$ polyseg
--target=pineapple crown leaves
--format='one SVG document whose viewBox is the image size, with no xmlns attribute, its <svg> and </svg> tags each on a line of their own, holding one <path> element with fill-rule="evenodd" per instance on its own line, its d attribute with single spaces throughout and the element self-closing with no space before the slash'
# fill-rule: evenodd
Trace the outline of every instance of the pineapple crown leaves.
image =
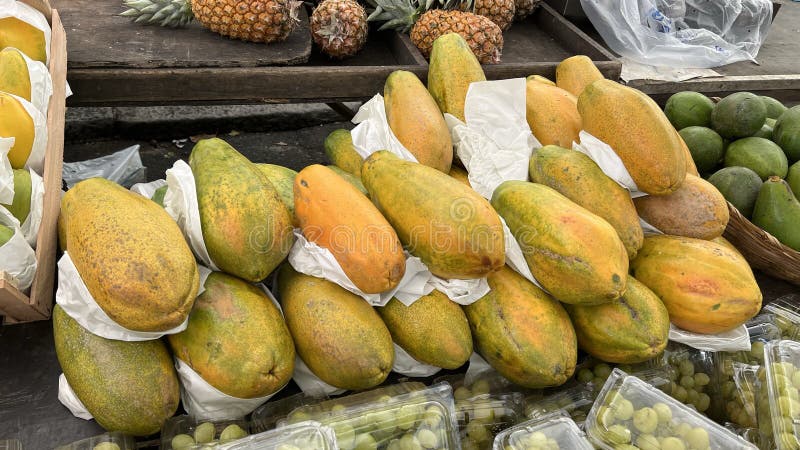
<svg viewBox="0 0 800 450">
<path fill-rule="evenodd" d="M 136 23 L 153 24 L 159 24 L 160 26 L 177 27 L 183 27 L 189 24 L 194 17 L 189 0 L 124 0 L 123 3 L 128 9 L 121 13 L 120 16 L 129 17 Z"/>
<path fill-rule="evenodd" d="M 431 4 L 437 0 L 425 0 L 428 3 L 420 5 L 418 0 L 367 0 L 368 3 L 376 9 L 368 16 L 368 21 L 373 22 L 384 22 L 378 30 L 392 29 L 396 29 L 406 33 L 416 21 L 420 14 L 424 12 L 426 4 Z"/>
</svg>

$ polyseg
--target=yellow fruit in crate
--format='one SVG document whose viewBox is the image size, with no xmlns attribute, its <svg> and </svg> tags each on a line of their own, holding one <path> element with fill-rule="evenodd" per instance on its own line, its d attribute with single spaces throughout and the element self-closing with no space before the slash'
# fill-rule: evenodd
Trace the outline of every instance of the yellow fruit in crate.
<svg viewBox="0 0 800 450">
<path fill-rule="evenodd" d="M 15 138 L 15 142 L 10 151 L 8 157 L 11 163 L 12 167 L 18 169 L 24 167 L 33 147 L 35 132 L 34 121 L 21 102 L 7 93 L 0 92 L 0 136 L 5 137 L 11 137 Z"/>
<path fill-rule="evenodd" d="M 0 92 L 4 92 L 12 94 L 31 102 L 31 82 L 27 64 L 21 52 L 14 48 L 5 48 L 0 53 Z"/>
<path fill-rule="evenodd" d="M 31 59 L 43 62 L 47 62 L 47 39 L 44 31 L 30 24 L 15 17 L 8 17 L 0 19 L 0 48 L 14 47 L 20 50 L 26 54 Z"/>
</svg>

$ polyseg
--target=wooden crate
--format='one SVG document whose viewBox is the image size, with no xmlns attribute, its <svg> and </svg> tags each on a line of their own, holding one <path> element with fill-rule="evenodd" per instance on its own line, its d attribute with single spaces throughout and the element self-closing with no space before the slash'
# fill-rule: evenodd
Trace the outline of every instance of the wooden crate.
<svg viewBox="0 0 800 450">
<path fill-rule="evenodd" d="M 4 323 L 28 322 L 48 319 L 51 314 L 54 296 L 54 289 L 57 237 L 57 221 L 60 209 L 64 139 L 67 53 L 65 32 L 57 11 L 50 9 L 46 1 L 22 0 L 46 14 L 52 29 L 49 69 L 53 82 L 53 93 L 48 106 L 47 128 L 48 136 L 43 173 L 44 186 L 43 215 L 38 235 L 36 252 L 37 270 L 31 288 L 29 296 L 19 291 L 8 277 L 0 277 L 0 316 L 4 317 Z"/>
</svg>

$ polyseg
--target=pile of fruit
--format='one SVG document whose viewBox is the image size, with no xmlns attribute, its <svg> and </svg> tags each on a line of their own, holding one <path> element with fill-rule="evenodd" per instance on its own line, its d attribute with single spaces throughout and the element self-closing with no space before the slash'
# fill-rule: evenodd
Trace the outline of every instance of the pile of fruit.
<svg viewBox="0 0 800 450">
<path fill-rule="evenodd" d="M 666 103 L 665 113 L 686 143 L 698 169 L 742 215 L 792 249 L 800 251 L 800 203 L 797 199 L 800 194 L 800 105 L 789 109 L 775 99 L 746 92 L 733 93 L 716 103 L 702 94 L 688 91 L 674 94 Z"/>
<path fill-rule="evenodd" d="M 10 279 L 20 291 L 26 291 L 30 287 L 37 266 L 34 252 L 42 210 L 43 194 L 42 169 L 47 136 L 46 125 L 47 108 L 52 89 L 52 82 L 46 65 L 49 52 L 49 24 L 41 13 L 23 3 L 0 4 L 0 94 L 0 278 Z"/>
</svg>

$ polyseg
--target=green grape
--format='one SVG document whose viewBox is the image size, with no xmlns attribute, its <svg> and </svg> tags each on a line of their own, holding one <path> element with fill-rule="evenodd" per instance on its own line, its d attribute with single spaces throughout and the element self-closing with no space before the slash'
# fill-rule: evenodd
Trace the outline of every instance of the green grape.
<svg viewBox="0 0 800 450">
<path fill-rule="evenodd" d="M 605 406 L 603 406 L 598 409 L 597 417 L 597 421 L 600 426 L 607 429 L 613 424 L 615 420 L 615 416 L 614 411 L 609 408 Z"/>
<path fill-rule="evenodd" d="M 425 411 L 423 420 L 425 425 L 431 428 L 435 428 L 439 427 L 442 422 L 443 416 L 441 411 L 437 408 L 433 406 L 429 406 Z"/>
<path fill-rule="evenodd" d="M 619 396 L 620 397 L 613 400 L 610 407 L 614 412 L 615 418 L 619 420 L 629 420 L 632 416 L 634 412 L 634 406 L 630 401 Z"/>
<path fill-rule="evenodd" d="M 710 447 L 710 443 L 709 436 L 707 431 L 701 427 L 695 427 L 688 431 L 684 438 L 687 443 L 688 443 L 689 447 L 695 450 L 705 450 Z"/>
<path fill-rule="evenodd" d="M 367 433 L 356 435 L 355 444 L 355 450 L 377 450 L 378 446 L 377 442 L 372 435 Z"/>
<path fill-rule="evenodd" d="M 659 402 L 653 405 L 653 409 L 657 414 L 658 418 L 658 422 L 662 424 L 670 422 L 672 419 L 672 411 L 670 407 L 666 404 L 661 402 Z"/>
<path fill-rule="evenodd" d="M 495 418 L 494 409 L 491 405 L 491 401 L 483 401 L 485 402 L 476 403 L 472 412 L 472 420 L 480 421 L 486 424 L 491 424 L 495 422 Z"/>
<path fill-rule="evenodd" d="M 661 442 L 661 450 L 685 450 L 685 446 L 681 440 L 675 437 L 666 437 Z"/>
<path fill-rule="evenodd" d="M 420 406 L 416 405 L 403 405 L 398 409 L 393 417 L 390 410 L 385 412 L 389 415 L 386 418 L 390 424 L 393 419 L 396 426 L 402 430 L 407 430 L 414 426 L 416 422 L 419 418 L 422 412 Z"/>
<path fill-rule="evenodd" d="M 697 400 L 694 404 L 698 411 L 703 412 L 707 411 L 710 406 L 711 401 L 710 396 L 704 393 L 700 393 Z"/>
<path fill-rule="evenodd" d="M 594 367 L 593 371 L 595 376 L 605 380 L 611 375 L 612 369 L 608 364 L 604 363 L 600 363 Z"/>
<path fill-rule="evenodd" d="M 239 425 L 235 424 L 231 424 L 224 428 L 219 437 L 221 443 L 225 443 L 231 441 L 243 438 L 248 435 L 246 431 L 242 429 Z"/>
<path fill-rule="evenodd" d="M 586 383 L 591 382 L 594 378 L 594 374 L 590 369 L 584 368 L 579 371 L 578 372 L 576 377 L 578 381 L 582 383 Z"/>
<path fill-rule="evenodd" d="M 781 396 L 778 400 L 779 411 L 783 416 L 794 419 L 800 419 L 800 402 L 791 398 L 785 396 Z"/>
<path fill-rule="evenodd" d="M 673 431 L 675 435 L 682 438 L 685 437 L 692 428 L 689 424 L 685 423 L 681 423 L 679 424 L 673 428 Z"/>
<path fill-rule="evenodd" d="M 480 444 L 468 439 L 462 439 L 462 450 L 482 450 Z"/>
<path fill-rule="evenodd" d="M 694 382 L 695 386 L 705 386 L 709 384 L 710 382 L 710 376 L 704 373 L 696 373 L 694 376 Z"/>
<path fill-rule="evenodd" d="M 330 407 L 330 411 L 333 412 L 341 412 L 345 410 L 346 410 L 346 406 L 342 404 L 335 404 Z M 382 397 L 378 399 L 378 401 L 382 401 L 383 397 Z"/>
<path fill-rule="evenodd" d="M 614 450 L 639 450 L 639 447 L 633 445 L 627 444 L 622 444 L 614 446 Z"/>
<path fill-rule="evenodd" d="M 653 408 L 645 407 L 636 411 L 633 415 L 633 425 L 639 432 L 649 434 L 654 432 L 658 425 L 658 415 Z"/>
<path fill-rule="evenodd" d="M 791 381 L 793 386 L 796 388 L 800 389 L 800 371 L 796 371 L 792 376 Z"/>
<path fill-rule="evenodd" d="M 416 437 L 412 434 L 405 434 L 400 440 L 400 450 L 422 450 L 422 447 Z"/>
<path fill-rule="evenodd" d="M 636 440 L 636 445 L 639 449 L 644 450 L 660 450 L 660 444 L 658 440 L 654 435 L 650 434 L 641 434 Z"/>
<path fill-rule="evenodd" d="M 213 424 L 209 422 L 204 422 L 197 426 L 194 431 L 194 439 L 196 443 L 201 444 L 210 442 L 214 440 L 215 432 L 215 428 Z"/>
<path fill-rule="evenodd" d="M 479 443 L 486 442 L 493 438 L 485 425 L 476 421 L 472 421 L 467 424 L 466 429 L 466 434 L 470 439 Z"/>
<path fill-rule="evenodd" d="M 120 450 L 120 446 L 115 443 L 111 442 L 103 442 L 98 444 L 93 447 L 93 450 Z"/>
<path fill-rule="evenodd" d="M 276 450 L 301 450 L 301 448 L 297 446 L 289 444 L 281 444 L 276 447 Z M 311 447 L 306 447 L 309 448 L 313 448 Z"/>
<path fill-rule="evenodd" d="M 599 377 L 595 377 L 592 381 L 593 384 L 598 387 L 602 387 L 605 383 L 606 379 Z"/>
<path fill-rule="evenodd" d="M 195 445 L 195 441 L 193 437 L 187 434 L 178 434 L 172 438 L 171 442 L 171 446 L 173 450 L 182 450 L 187 449 Z"/>
<path fill-rule="evenodd" d="M 302 422 L 310 419 L 310 415 L 306 413 L 301 410 L 293 410 L 287 417 L 287 421 L 291 424 Z"/>
<path fill-rule="evenodd" d="M 473 395 L 469 388 L 462 386 L 456 389 L 453 394 L 455 401 L 462 401 L 470 398 L 474 396 Z"/>
<path fill-rule="evenodd" d="M 471 387 L 474 396 L 486 394 L 490 394 L 490 385 L 489 380 L 481 379 L 474 382 Z"/>
<path fill-rule="evenodd" d="M 605 437 L 607 441 L 613 444 L 625 444 L 630 443 L 631 439 L 631 431 L 627 428 L 621 425 L 613 425 L 608 428 L 605 434 Z"/>
<path fill-rule="evenodd" d="M 682 376 L 693 376 L 695 372 L 694 366 L 691 361 L 687 360 L 682 360 L 679 364 L 678 368 Z"/>
<path fill-rule="evenodd" d="M 672 395 L 675 399 L 683 403 L 687 401 L 688 396 L 688 392 L 684 387 L 680 386 L 678 386 Z"/>
<path fill-rule="evenodd" d="M 560 448 L 557 441 L 549 437 L 545 446 L 545 450 L 560 450 Z"/>
<path fill-rule="evenodd" d="M 751 343 L 750 357 L 751 356 L 759 361 L 762 361 L 764 356 L 764 342 L 756 341 Z"/>
<path fill-rule="evenodd" d="M 333 426 L 334 431 L 338 443 L 341 448 L 353 448 L 355 444 L 356 435 L 355 431 L 352 426 L 345 423 L 340 423 Z"/>
<path fill-rule="evenodd" d="M 680 380 L 680 385 L 688 390 L 694 388 L 695 384 L 695 381 L 693 376 L 682 376 Z"/>
<path fill-rule="evenodd" d="M 800 442 L 797 437 L 792 433 L 781 433 L 778 439 L 780 443 L 780 448 L 783 450 L 796 450 L 800 449 Z"/>
<path fill-rule="evenodd" d="M 547 436 L 543 433 L 538 431 L 529 434 L 525 440 L 525 445 L 535 447 L 543 446 L 547 444 Z"/>
</svg>

